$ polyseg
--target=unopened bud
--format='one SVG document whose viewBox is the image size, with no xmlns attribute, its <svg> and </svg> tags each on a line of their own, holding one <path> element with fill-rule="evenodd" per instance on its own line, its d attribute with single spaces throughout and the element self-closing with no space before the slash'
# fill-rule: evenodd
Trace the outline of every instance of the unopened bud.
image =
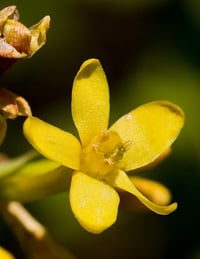
<svg viewBox="0 0 200 259">
<path fill-rule="evenodd" d="M 0 88 L 0 111 L 3 115 L 6 118 L 10 119 L 14 119 L 19 116 L 30 116 L 31 114 L 31 109 L 28 103 L 23 97 L 19 96 L 12 92 L 4 88 Z"/>
<path fill-rule="evenodd" d="M 45 44 L 46 40 L 46 35 L 50 25 L 50 17 L 46 16 L 38 23 L 28 28 L 20 22 L 18 21 L 19 17 L 18 11 L 15 6 L 10 6 L 5 8 L 0 11 L 0 57 L 5 58 L 13 59 L 17 59 L 26 57 L 30 57 Z"/>
</svg>

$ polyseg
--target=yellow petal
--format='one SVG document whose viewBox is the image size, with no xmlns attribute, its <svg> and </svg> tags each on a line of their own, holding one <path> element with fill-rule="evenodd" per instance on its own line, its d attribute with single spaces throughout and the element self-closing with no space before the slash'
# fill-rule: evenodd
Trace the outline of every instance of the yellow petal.
<svg viewBox="0 0 200 259">
<path fill-rule="evenodd" d="M 158 205 L 152 202 L 145 197 L 133 184 L 129 178 L 126 174 L 126 173 L 121 170 L 115 170 L 106 176 L 106 181 L 111 185 L 114 187 L 119 188 L 132 194 L 138 198 L 143 204 L 151 210 L 158 214 L 162 215 L 166 215 L 169 214 L 174 211 L 177 207 L 177 203 L 173 203 L 167 206 L 164 206 Z"/>
<path fill-rule="evenodd" d="M 166 159 L 166 157 L 170 155 L 172 148 L 170 147 L 167 149 L 162 153 L 154 160 L 150 163 L 144 166 L 137 169 L 136 168 L 137 172 L 139 171 L 142 171 L 151 169 L 155 167 L 159 164 L 165 159 Z"/>
<path fill-rule="evenodd" d="M 103 130 L 107 128 L 109 116 L 109 92 L 107 80 L 104 72 L 102 67 L 100 63 L 97 59 L 89 59 L 83 63 L 74 80 L 72 92 L 72 114 L 74 122 L 79 133 L 80 138 L 83 145 L 86 145 L 92 138 L 98 134 Z"/>
<path fill-rule="evenodd" d="M 39 152 L 46 157 L 67 167 L 74 169 L 79 169 L 80 157 L 80 151 L 81 149 L 79 141 L 71 134 L 49 124 L 35 117 L 28 117 L 24 124 L 24 134 L 27 139 L 34 148 Z"/>
<path fill-rule="evenodd" d="M 14 259 L 14 257 L 11 253 L 4 249 L 5 248 L 0 247 L 0 258 L 3 259 Z"/>
<path fill-rule="evenodd" d="M 37 52 L 46 42 L 46 39 L 47 33 L 49 29 L 50 25 L 50 16 L 45 16 L 40 22 L 34 25 L 29 28 L 31 35 L 30 49 L 28 55 L 30 57 L 34 55 L 36 51 Z"/>
<path fill-rule="evenodd" d="M 70 192 L 70 202 L 72 210 L 80 224 L 88 231 L 96 234 L 100 233 L 104 230 L 111 226 L 116 220 L 117 216 L 119 201 L 119 197 L 116 191 L 111 187 L 107 184 L 80 172 L 75 172 L 72 177 Z"/>
<path fill-rule="evenodd" d="M 146 165 L 154 161 L 161 154 L 170 147 L 177 137 L 184 123 L 184 115 L 181 109 L 177 106 L 169 102 L 165 101 L 158 101 L 149 103 L 143 105 L 134 110 L 120 118 L 111 128 L 111 130 L 116 130 L 124 142 L 129 144 L 127 150 L 124 154 L 121 166 L 123 170 L 127 171 L 135 169 Z"/>
<path fill-rule="evenodd" d="M 154 180 L 147 179 L 140 177 L 130 177 L 130 180 L 133 182 L 134 186 L 153 202 L 159 205 L 166 205 L 170 203 L 171 199 L 171 193 L 169 189 L 167 187 L 160 183 Z"/>
</svg>

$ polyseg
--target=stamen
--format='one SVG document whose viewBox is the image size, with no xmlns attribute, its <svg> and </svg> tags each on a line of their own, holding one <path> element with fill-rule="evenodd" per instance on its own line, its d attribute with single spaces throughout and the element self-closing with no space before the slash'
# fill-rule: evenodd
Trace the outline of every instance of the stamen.
<svg viewBox="0 0 200 259">
<path fill-rule="evenodd" d="M 93 139 L 89 145 L 82 150 L 81 163 L 81 170 L 96 178 L 101 179 L 111 171 L 112 171 L 115 166 L 117 166 L 117 163 L 121 162 L 125 152 L 126 152 L 130 145 L 129 141 L 122 143 L 122 141 L 120 137 L 116 131 L 109 131 L 105 130 L 100 134 Z"/>
<path fill-rule="evenodd" d="M 131 143 L 128 141 L 124 143 L 119 143 L 112 154 L 111 155 L 110 157 L 109 155 L 109 159 L 114 163 L 120 162 L 122 159 L 124 154 L 127 150 L 129 147 Z"/>
</svg>

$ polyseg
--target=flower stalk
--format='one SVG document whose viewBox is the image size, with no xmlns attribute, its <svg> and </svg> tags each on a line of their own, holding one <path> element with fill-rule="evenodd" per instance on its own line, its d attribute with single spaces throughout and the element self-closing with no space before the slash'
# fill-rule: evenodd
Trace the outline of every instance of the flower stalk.
<svg viewBox="0 0 200 259">
<path fill-rule="evenodd" d="M 0 202 L 0 211 L 7 224 L 8 224 L 17 238 L 25 255 L 27 259 L 70 259 L 75 259 L 75 257 L 67 250 L 63 247 L 54 242 L 50 235 L 44 226 L 39 223 L 20 203 L 13 201 L 8 202 Z"/>
</svg>

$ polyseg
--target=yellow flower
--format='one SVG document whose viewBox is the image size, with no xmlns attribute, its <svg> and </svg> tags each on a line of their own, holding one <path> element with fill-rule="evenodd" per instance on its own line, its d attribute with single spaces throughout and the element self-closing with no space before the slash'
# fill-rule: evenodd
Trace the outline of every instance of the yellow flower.
<svg viewBox="0 0 200 259">
<path fill-rule="evenodd" d="M 171 145 L 178 135 L 184 123 L 184 115 L 181 109 L 177 106 L 167 101 L 157 101 L 145 104 L 123 116 L 118 120 L 108 129 L 109 111 L 109 91 L 106 77 L 100 62 L 96 59 L 89 59 L 83 63 L 74 80 L 72 94 L 72 116 L 80 137 L 80 141 L 73 135 L 49 124 L 35 117 L 29 116 L 24 123 L 24 134 L 33 147 L 46 157 L 74 170 L 72 177 L 69 196 L 72 210 L 79 223 L 87 230 L 93 233 L 99 233 L 111 226 L 116 220 L 119 202 L 119 195 L 116 189 L 126 191 L 137 197 L 139 200 L 151 210 L 159 214 L 168 214 L 175 210 L 177 206 L 176 202 L 167 206 L 161 206 L 150 201 L 136 188 L 131 180 L 125 172 L 131 171 L 151 163 L 166 151 Z"/>
</svg>

